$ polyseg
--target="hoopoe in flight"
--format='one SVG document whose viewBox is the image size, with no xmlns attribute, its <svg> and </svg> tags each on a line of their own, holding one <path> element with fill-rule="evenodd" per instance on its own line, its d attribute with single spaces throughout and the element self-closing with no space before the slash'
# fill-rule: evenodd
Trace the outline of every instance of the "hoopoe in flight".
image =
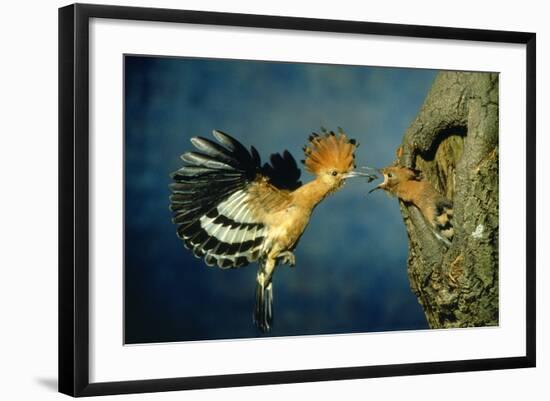
<svg viewBox="0 0 550 401">
<path fill-rule="evenodd" d="M 191 250 L 196 257 L 203 258 L 206 264 L 224 269 L 242 267 L 257 261 L 259 266 L 256 278 L 256 302 L 253 321 L 262 332 L 268 332 L 273 324 L 273 273 L 279 263 L 292 266 L 296 263 L 293 251 L 306 227 L 314 209 L 325 197 L 341 188 L 347 178 L 362 176 L 372 179 L 377 178 L 371 174 L 355 171 L 354 154 L 357 144 L 340 130 L 338 134 L 325 131 L 321 136 L 315 133 L 310 136 L 308 145 L 304 147 L 306 170 L 315 175 L 315 179 L 303 185 L 299 182 L 300 172 L 294 159 L 288 151 L 272 155 L 270 161 L 262 166 L 257 150 L 252 146 L 249 152 L 239 141 L 220 131 L 212 131 L 218 143 L 202 137 L 195 137 L 190 140 L 197 150 L 185 153 L 181 157 L 186 164 L 173 174 L 172 194 L 170 198 L 174 224 L 178 225 L 177 232 L 187 248 Z"/>
<path fill-rule="evenodd" d="M 454 231 L 452 223 L 453 211 L 453 206 L 451 202 L 438 192 L 435 189 L 429 182 L 423 179 L 419 171 L 403 167 L 393 166 L 378 170 L 384 176 L 384 181 L 368 193 L 370 193 L 378 189 L 382 189 L 405 202 L 414 204 L 421 212 L 425 219 L 432 228 L 436 237 L 448 246 L 454 235 Z"/>
</svg>

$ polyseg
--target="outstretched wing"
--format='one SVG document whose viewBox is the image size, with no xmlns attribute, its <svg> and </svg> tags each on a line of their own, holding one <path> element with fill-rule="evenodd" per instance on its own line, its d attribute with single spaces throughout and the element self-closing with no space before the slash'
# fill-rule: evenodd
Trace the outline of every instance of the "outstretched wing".
<svg viewBox="0 0 550 401">
<path fill-rule="evenodd" d="M 177 232 L 187 248 L 191 249 L 195 256 L 203 258 L 208 265 L 223 268 L 239 267 L 244 266 L 260 258 L 268 228 L 262 218 L 262 213 L 258 213 L 257 187 L 259 183 L 269 181 L 276 169 L 272 165 L 269 173 L 265 171 L 266 167 L 261 167 L 260 157 L 254 147 L 249 151 L 237 140 L 220 131 L 214 131 L 213 135 L 219 143 L 200 137 L 192 138 L 191 142 L 198 151 L 188 152 L 181 156 L 186 165 L 173 174 L 172 194 L 170 198 L 174 221 L 178 226 Z M 271 198 L 284 195 L 273 185 L 264 185 L 267 191 L 273 192 Z"/>
</svg>

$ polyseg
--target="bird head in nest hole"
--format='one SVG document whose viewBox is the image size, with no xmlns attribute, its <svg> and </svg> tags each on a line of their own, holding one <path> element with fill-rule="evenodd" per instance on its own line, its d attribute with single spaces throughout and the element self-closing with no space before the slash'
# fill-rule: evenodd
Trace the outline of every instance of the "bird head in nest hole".
<svg viewBox="0 0 550 401">
<path fill-rule="evenodd" d="M 346 179 L 354 177 L 363 177 L 367 178 L 369 182 L 377 178 L 377 176 L 366 171 L 360 171 L 356 170 L 355 159 L 355 151 L 359 144 L 353 139 L 348 138 L 340 128 L 337 134 L 332 131 L 326 132 L 321 136 L 314 132 L 309 138 L 309 143 L 303 148 L 305 155 L 303 162 L 307 171 L 317 176 L 320 181 L 332 188 L 332 190 L 337 190 L 345 183 Z M 366 167 L 365 170 L 374 170 Z"/>
<path fill-rule="evenodd" d="M 410 181 L 420 181 L 422 178 L 420 171 L 404 167 L 394 166 L 378 169 L 378 173 L 382 174 L 384 179 L 382 183 L 377 186 L 369 191 L 369 193 L 379 189 L 383 189 L 389 193 L 395 195 L 400 185 Z"/>
</svg>

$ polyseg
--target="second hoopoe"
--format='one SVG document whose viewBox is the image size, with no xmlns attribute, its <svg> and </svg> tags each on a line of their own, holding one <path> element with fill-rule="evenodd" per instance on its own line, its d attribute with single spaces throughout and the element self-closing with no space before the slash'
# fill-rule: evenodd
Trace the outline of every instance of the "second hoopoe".
<svg viewBox="0 0 550 401">
<path fill-rule="evenodd" d="M 452 202 L 439 193 L 435 189 L 429 182 L 422 178 L 421 172 L 408 168 L 395 166 L 391 166 L 378 170 L 383 174 L 384 180 L 381 184 L 374 188 L 369 193 L 378 189 L 382 189 L 406 203 L 410 203 L 416 206 L 421 212 L 425 219 L 432 228 L 436 237 L 448 246 L 452 240 L 454 235 L 454 229 L 452 224 L 453 210 Z"/>
<path fill-rule="evenodd" d="M 293 252 L 308 223 L 314 209 L 325 197 L 341 188 L 347 178 L 364 176 L 371 180 L 375 177 L 367 173 L 355 171 L 354 154 L 357 144 L 343 133 L 326 132 L 322 135 L 312 134 L 304 149 L 306 170 L 315 175 L 315 179 L 303 185 L 299 182 L 300 172 L 293 157 L 287 152 L 271 155 L 271 164 L 261 165 L 260 158 L 254 146 L 248 151 L 239 141 L 220 131 L 213 131 L 217 143 L 205 138 L 195 137 L 190 140 L 198 151 L 183 153 L 182 158 L 186 165 L 173 174 L 171 205 L 173 220 L 178 226 L 178 235 L 195 256 L 203 258 L 206 264 L 224 269 L 241 267 L 257 261 L 259 265 L 256 277 L 256 303 L 254 311 L 254 322 L 261 331 L 268 332 L 273 324 L 273 273 L 279 263 L 295 265 L 295 258 Z"/>
</svg>

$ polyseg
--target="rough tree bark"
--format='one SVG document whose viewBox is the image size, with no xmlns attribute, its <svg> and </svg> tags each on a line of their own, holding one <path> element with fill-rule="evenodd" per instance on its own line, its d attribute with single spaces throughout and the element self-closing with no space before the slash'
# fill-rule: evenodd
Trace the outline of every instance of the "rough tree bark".
<svg viewBox="0 0 550 401">
<path fill-rule="evenodd" d="M 487 73 L 442 72 L 437 77 L 417 117 L 405 133 L 402 145 L 398 153 L 398 164 L 423 171 L 423 176 L 454 203 L 453 222 L 455 233 L 451 246 L 447 248 L 442 242 L 437 240 L 416 208 L 412 206 L 401 203 L 401 210 L 407 229 L 409 240 L 408 271 L 411 287 L 423 308 L 430 328 L 486 326 L 498 324 L 498 303 L 499 295 L 498 254 L 499 227 L 498 210 L 498 113 L 498 74 Z"/>
</svg>

